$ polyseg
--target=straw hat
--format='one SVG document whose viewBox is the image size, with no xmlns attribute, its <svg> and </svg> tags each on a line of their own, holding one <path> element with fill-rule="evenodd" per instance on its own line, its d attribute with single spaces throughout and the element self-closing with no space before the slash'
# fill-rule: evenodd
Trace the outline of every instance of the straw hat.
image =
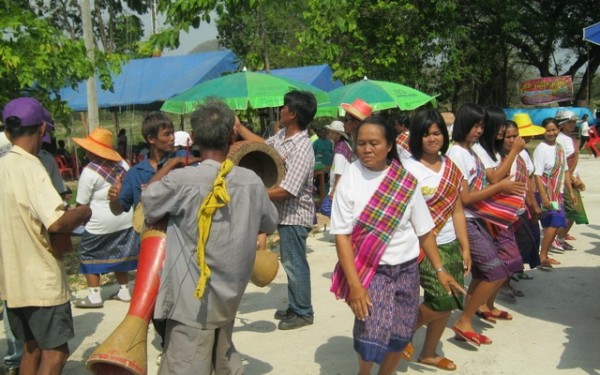
<svg viewBox="0 0 600 375">
<path fill-rule="evenodd" d="M 71 139 L 81 147 L 95 155 L 108 160 L 118 162 L 122 160 L 122 158 L 118 152 L 114 150 L 112 146 L 113 142 L 113 134 L 108 130 L 100 128 L 96 128 L 85 138 L 76 138 L 74 137 Z"/>
<path fill-rule="evenodd" d="M 543 127 L 532 124 L 531 118 L 528 113 L 515 113 L 513 119 L 513 120 L 518 126 L 519 135 L 522 137 L 526 137 L 540 135 L 545 133 L 545 129 Z"/>
<path fill-rule="evenodd" d="M 348 134 L 345 132 L 344 125 L 341 121 L 335 120 L 330 124 L 325 126 L 325 128 L 331 131 L 338 133 L 344 137 L 346 139 L 348 139 Z"/>
<path fill-rule="evenodd" d="M 354 117 L 362 121 L 363 120 L 368 117 L 372 114 L 372 107 L 367 103 L 363 99 L 357 98 L 350 104 L 342 103 L 341 106 L 346 112 L 351 114 Z"/>
<path fill-rule="evenodd" d="M 277 274 L 279 266 L 278 255 L 268 250 L 262 250 L 256 252 L 255 264 L 254 265 L 251 276 L 251 282 L 258 287 L 264 287 L 273 281 Z"/>
</svg>

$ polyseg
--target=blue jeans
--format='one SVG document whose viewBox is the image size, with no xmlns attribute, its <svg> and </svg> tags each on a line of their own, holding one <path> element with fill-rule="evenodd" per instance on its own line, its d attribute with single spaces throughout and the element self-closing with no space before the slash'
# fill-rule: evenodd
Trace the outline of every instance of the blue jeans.
<svg viewBox="0 0 600 375">
<path fill-rule="evenodd" d="M 20 367 L 20 363 L 23 352 L 23 343 L 15 338 L 11 330 L 8 317 L 6 301 L 4 301 L 3 317 L 5 333 L 7 342 L 7 352 L 3 359 L 5 366 L 9 368 L 16 368 Z"/>
<path fill-rule="evenodd" d="M 307 253 L 306 241 L 309 228 L 298 225 L 278 225 L 278 231 L 280 238 L 280 247 L 281 261 L 288 278 L 288 297 L 290 310 L 300 316 L 308 316 L 312 317 L 314 314 L 311 302 L 311 294 L 310 271 L 306 253 Z"/>
</svg>

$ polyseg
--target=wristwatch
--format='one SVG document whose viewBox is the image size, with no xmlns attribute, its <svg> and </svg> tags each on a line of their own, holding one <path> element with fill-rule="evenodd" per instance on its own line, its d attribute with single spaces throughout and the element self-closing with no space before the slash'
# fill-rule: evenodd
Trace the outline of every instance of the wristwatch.
<svg viewBox="0 0 600 375">
<path fill-rule="evenodd" d="M 443 266 L 441 267 L 440 267 L 436 269 L 435 268 L 436 274 L 442 272 L 447 272 L 445 268 Z"/>
</svg>

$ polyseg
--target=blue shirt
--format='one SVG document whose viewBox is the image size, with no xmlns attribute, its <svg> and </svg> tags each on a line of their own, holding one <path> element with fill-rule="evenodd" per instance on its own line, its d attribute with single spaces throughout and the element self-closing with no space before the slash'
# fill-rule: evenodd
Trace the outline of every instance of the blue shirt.
<svg viewBox="0 0 600 375">
<path fill-rule="evenodd" d="M 129 211 L 131 207 L 137 205 L 140 199 L 142 189 L 142 185 L 147 184 L 157 171 L 149 164 L 148 158 L 144 160 L 130 168 L 123 180 L 119 198 L 120 204 L 124 211 Z"/>
</svg>

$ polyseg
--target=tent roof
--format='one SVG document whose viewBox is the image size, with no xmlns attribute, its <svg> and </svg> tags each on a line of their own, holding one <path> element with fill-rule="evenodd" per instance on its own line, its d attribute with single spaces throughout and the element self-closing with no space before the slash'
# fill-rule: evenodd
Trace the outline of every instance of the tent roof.
<svg viewBox="0 0 600 375">
<path fill-rule="evenodd" d="M 321 65 L 316 65 L 312 66 L 277 69 L 272 70 L 269 72 L 273 75 L 291 79 L 312 85 L 320 89 L 328 92 L 336 88 L 343 86 L 342 82 L 339 80 L 334 81 L 332 69 L 326 64 Z"/>
<path fill-rule="evenodd" d="M 600 45 L 600 23 L 596 23 L 596 24 L 590 26 L 583 29 L 583 40 L 599 45 Z"/>
<path fill-rule="evenodd" d="M 197 84 L 220 76 L 224 73 L 237 70 L 237 56 L 229 50 L 155 58 L 135 59 L 129 61 L 122 66 L 121 74 L 113 77 L 114 92 L 100 89 L 100 84 L 98 80 L 98 108 L 106 108 L 133 105 L 144 105 L 159 101 L 163 101 Z M 77 90 L 66 88 L 61 89 L 60 95 L 74 111 L 87 111 L 87 90 L 85 82 L 80 82 Z"/>
</svg>

